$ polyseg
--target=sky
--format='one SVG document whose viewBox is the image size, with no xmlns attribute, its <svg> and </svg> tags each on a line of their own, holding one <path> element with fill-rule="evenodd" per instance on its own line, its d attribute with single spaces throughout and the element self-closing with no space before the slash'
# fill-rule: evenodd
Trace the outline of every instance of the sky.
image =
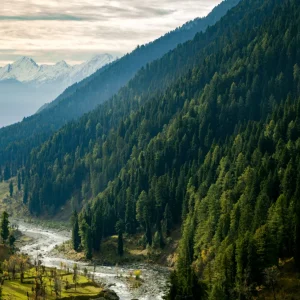
<svg viewBox="0 0 300 300">
<path fill-rule="evenodd" d="M 64 60 L 71 64 L 79 63 L 88 59 L 97 54 L 108 53 L 119 56 L 131 51 L 137 46 L 151 41 L 172 30 L 190 20 L 207 15 L 222 0 L 1 0 L 0 13 L 0 66 L 10 63 L 22 56 L 29 56 L 39 63 L 53 63 Z"/>
</svg>

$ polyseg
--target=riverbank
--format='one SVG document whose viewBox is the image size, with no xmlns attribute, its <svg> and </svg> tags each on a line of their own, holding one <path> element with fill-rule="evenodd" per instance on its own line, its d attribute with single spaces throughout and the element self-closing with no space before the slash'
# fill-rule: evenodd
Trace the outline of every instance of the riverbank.
<svg viewBox="0 0 300 300">
<path fill-rule="evenodd" d="M 169 275 L 169 270 L 166 268 L 149 264 L 139 263 L 132 263 L 120 266 L 104 266 L 100 264 L 94 265 L 88 262 L 82 261 L 75 261 L 64 256 L 63 253 L 58 254 L 53 251 L 55 248 L 59 247 L 70 239 L 70 232 L 66 231 L 62 231 L 41 227 L 34 224 L 29 224 L 22 222 L 17 224 L 22 236 L 23 241 L 18 245 L 21 252 L 26 253 L 33 259 L 39 257 L 43 264 L 48 267 L 52 267 L 61 268 L 61 265 L 65 265 L 71 268 L 76 262 L 81 270 L 85 269 L 94 277 L 97 282 L 101 282 L 103 287 L 111 289 L 123 300 L 139 299 L 140 300 L 162 300 L 167 287 L 167 282 Z M 140 273 L 140 282 L 137 284 L 131 279 L 135 277 L 134 272 L 138 270 Z"/>
<path fill-rule="evenodd" d="M 146 248 L 139 244 L 141 238 L 141 234 L 131 235 L 124 235 L 123 239 L 124 247 L 124 254 L 120 257 L 118 254 L 118 236 L 112 236 L 102 240 L 100 252 L 93 252 L 93 261 L 98 264 L 110 266 L 138 263 L 153 264 L 169 268 L 173 268 L 177 259 L 176 255 L 176 251 L 180 237 L 180 229 L 179 229 L 172 232 L 171 236 L 167 239 L 164 249 L 157 249 L 149 247 Z M 76 252 L 72 248 L 72 242 L 69 240 L 53 249 L 53 254 L 77 261 L 86 261 L 83 251 Z"/>
</svg>

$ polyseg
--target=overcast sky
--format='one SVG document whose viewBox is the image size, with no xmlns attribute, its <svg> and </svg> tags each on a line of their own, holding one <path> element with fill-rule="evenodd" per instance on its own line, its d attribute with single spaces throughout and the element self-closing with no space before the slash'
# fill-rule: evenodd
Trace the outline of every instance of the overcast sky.
<svg viewBox="0 0 300 300">
<path fill-rule="evenodd" d="M 97 54 L 108 53 L 119 55 L 129 52 L 137 46 L 150 41 L 194 18 L 204 16 L 216 5 L 222 0 L 95 0 L 0 0 L 0 67 L 15 60 L 21 56 L 29 56 L 33 58 L 39 63 L 53 63 L 64 59 L 71 64 L 83 61 Z"/>
</svg>

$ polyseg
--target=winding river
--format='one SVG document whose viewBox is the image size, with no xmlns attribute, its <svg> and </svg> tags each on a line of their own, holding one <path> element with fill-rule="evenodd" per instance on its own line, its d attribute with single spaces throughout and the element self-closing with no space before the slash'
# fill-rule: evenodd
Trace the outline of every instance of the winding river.
<svg viewBox="0 0 300 300">
<path fill-rule="evenodd" d="M 62 262 L 71 268 L 76 263 L 82 269 L 87 268 L 90 273 L 94 274 L 95 278 L 117 293 L 121 300 L 129 300 L 133 299 L 146 300 L 161 300 L 167 285 L 168 271 L 166 268 L 149 265 L 130 265 L 117 268 L 97 265 L 94 273 L 94 268 L 95 267 L 83 262 L 77 262 L 53 255 L 52 251 L 56 245 L 59 245 L 70 239 L 70 233 L 65 231 L 56 231 L 40 227 L 22 222 L 18 222 L 18 228 L 24 235 L 30 237 L 31 241 L 27 244 L 20 247 L 20 251 L 29 255 L 33 260 L 38 256 L 44 265 L 48 267 L 55 267 L 59 268 Z M 143 283 L 141 287 L 135 289 L 131 289 L 126 282 L 126 278 L 134 269 L 138 269 L 142 271 L 142 275 Z"/>
</svg>

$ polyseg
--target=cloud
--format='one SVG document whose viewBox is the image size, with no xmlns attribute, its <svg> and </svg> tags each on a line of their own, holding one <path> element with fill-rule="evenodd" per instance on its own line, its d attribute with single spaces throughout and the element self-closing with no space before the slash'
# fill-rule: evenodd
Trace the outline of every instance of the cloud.
<svg viewBox="0 0 300 300">
<path fill-rule="evenodd" d="M 137 46 L 155 39 L 173 29 L 192 19 L 206 15 L 214 6 L 221 2 L 221 0 L 143 0 L 63 0 L 1 0 L 0 15 L 0 61 L 14 60 L 20 55 L 28 53 L 39 62 L 66 59 L 77 61 L 86 59 L 92 55 L 105 52 L 118 53 L 128 53 Z"/>
<path fill-rule="evenodd" d="M 55 14 L 51 15 L 39 15 L 33 16 L 35 15 L 30 16 L 20 15 L 10 16 L 6 16 L 0 15 L 0 21 L 6 20 L 23 21 L 34 21 L 38 20 L 51 21 L 55 20 L 68 21 L 80 21 L 84 20 L 80 17 L 70 15 L 56 14 L 58 15 Z"/>
</svg>

